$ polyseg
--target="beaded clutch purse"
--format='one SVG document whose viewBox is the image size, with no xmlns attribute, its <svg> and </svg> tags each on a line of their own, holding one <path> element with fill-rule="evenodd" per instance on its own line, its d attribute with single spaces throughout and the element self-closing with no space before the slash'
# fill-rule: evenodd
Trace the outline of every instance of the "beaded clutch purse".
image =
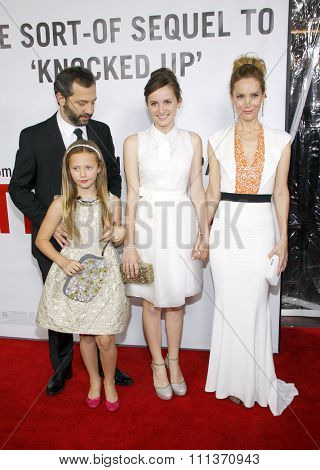
<svg viewBox="0 0 320 470">
<path fill-rule="evenodd" d="M 120 266 L 120 270 L 123 283 L 132 283 L 136 284 L 147 285 L 151 284 L 154 280 L 154 278 L 153 265 L 149 263 L 145 263 L 141 262 L 139 266 L 139 272 L 137 276 L 135 277 L 127 277 L 124 271 L 123 270 L 122 263 Z"/>
<path fill-rule="evenodd" d="M 86 254 L 78 260 L 83 266 L 83 270 L 74 276 L 68 277 L 64 284 L 63 293 L 72 300 L 83 302 L 89 302 L 97 295 L 110 268 L 110 262 L 103 256 L 100 257 L 92 254 Z M 104 252 L 106 245 L 102 252 L 102 256 Z"/>
</svg>

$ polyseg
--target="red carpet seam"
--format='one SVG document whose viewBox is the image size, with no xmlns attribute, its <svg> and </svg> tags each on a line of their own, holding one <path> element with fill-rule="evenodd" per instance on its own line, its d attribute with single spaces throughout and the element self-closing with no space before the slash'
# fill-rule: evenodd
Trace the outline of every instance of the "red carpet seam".
<svg viewBox="0 0 320 470">
<path fill-rule="evenodd" d="M 231 404 L 230 400 L 216 400 L 211 394 L 205 393 L 203 389 L 209 351 L 182 351 L 181 357 L 183 369 L 187 364 L 186 377 L 191 391 L 184 399 L 173 399 L 171 404 L 159 402 L 152 389 L 152 380 L 147 368 L 149 361 L 149 352 L 144 348 L 121 348 L 120 356 L 127 369 L 136 374 L 135 395 L 144 395 L 147 407 L 132 397 L 132 390 L 122 388 L 121 393 L 123 408 L 116 417 L 107 416 L 102 408 L 93 414 L 85 404 L 86 389 L 88 380 L 79 349 L 75 350 L 74 360 L 75 376 L 67 385 L 66 390 L 55 398 L 48 398 L 43 394 L 20 426 L 15 426 L 36 397 L 49 376 L 50 368 L 47 351 L 47 343 L 42 341 L 13 341 L 6 337 L 1 343 L 0 366 L 4 366 L 15 350 L 14 360 L 9 363 L 0 390 L 2 396 L 8 392 L 8 385 L 17 378 L 10 389 L 12 400 L 3 409 L 0 422 L 1 444 L 9 440 L 4 449 L 142 449 L 257 449 L 317 449 L 293 414 L 285 412 L 276 420 L 268 410 L 257 405 L 249 410 Z M 292 405 L 298 416 L 302 416 L 308 430 L 319 440 L 318 414 L 319 402 L 315 380 L 319 361 L 320 329 L 283 328 L 284 352 L 280 355 L 276 355 L 275 360 L 280 375 L 294 376 L 301 389 L 301 396 L 296 398 Z M 65 433 L 58 432 L 56 418 L 62 419 L 65 426 Z M 296 361 L 291 360 L 297 350 L 301 353 Z M 176 423 L 182 423 L 178 436 Z M 106 431 L 111 423 L 113 430 L 111 434 Z M 124 435 L 123 428 L 133 430 Z M 146 439 L 145 428 L 151 429 Z M 196 427 L 200 432 L 194 433 Z"/>
<path fill-rule="evenodd" d="M 33 408 L 39 400 L 44 391 L 46 390 L 47 384 L 41 389 L 41 390 L 37 397 L 35 399 L 26 412 L 17 424 L 9 436 L 2 445 L 0 449 L 0 450 L 4 450 L 5 447 L 9 442 L 21 425 L 25 420 L 30 413 Z M 74 343 L 73 346 L 72 350 L 73 352 L 78 343 Z"/>
</svg>

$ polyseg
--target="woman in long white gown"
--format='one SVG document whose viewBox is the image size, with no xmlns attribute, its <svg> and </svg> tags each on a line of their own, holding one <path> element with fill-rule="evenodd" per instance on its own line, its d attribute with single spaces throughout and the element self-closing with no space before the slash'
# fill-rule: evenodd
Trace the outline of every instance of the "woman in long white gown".
<svg viewBox="0 0 320 470">
<path fill-rule="evenodd" d="M 182 329 L 184 300 L 201 292 L 202 286 L 202 260 L 208 255 L 208 241 L 209 235 L 205 194 L 202 181 L 202 150 L 201 139 L 197 134 L 176 128 L 174 122 L 177 111 L 181 104 L 181 90 L 176 78 L 172 71 L 163 68 L 153 72 L 145 88 L 145 97 L 148 110 L 153 123 L 151 128 L 127 138 L 124 145 L 124 157 L 127 187 L 126 227 L 127 235 L 124 243 L 123 260 L 123 268 L 127 275 L 134 278 L 139 268 L 139 261 L 153 264 L 154 281 L 151 285 L 127 284 L 127 295 L 143 298 L 143 327 L 152 358 L 152 366 L 155 391 L 159 398 L 167 400 L 174 394 L 181 396 L 186 395 L 187 389 L 179 364 L 179 351 Z M 164 362 L 161 347 L 161 313 L 165 313 L 165 322 L 168 345 L 168 355 Z M 170 372 L 170 384 L 168 380 L 165 364 Z M 187 193 L 190 188 L 190 199 Z"/>
<path fill-rule="evenodd" d="M 215 132 L 209 139 L 208 149 L 210 177 L 207 195 L 209 221 L 213 220 L 210 236 L 210 263 L 214 282 L 215 302 L 212 341 L 205 391 L 215 392 L 218 399 L 229 398 L 237 404 L 242 403 L 249 408 L 256 402 L 265 407 L 269 406 L 274 415 L 280 415 L 298 393 L 293 384 L 288 384 L 276 378 L 272 352 L 270 309 L 268 303 L 269 285 L 266 279 L 266 272 L 269 259 L 275 254 L 279 256 L 279 273 L 285 269 L 287 262 L 287 226 L 289 199 L 287 181 L 290 159 L 290 135 L 283 131 L 269 128 L 259 122 L 259 112 L 265 98 L 265 63 L 259 58 L 243 56 L 235 60 L 230 83 L 230 95 L 237 117 L 236 123 L 227 129 Z M 280 232 L 280 238 L 277 242 L 271 204 L 273 196 Z"/>
</svg>

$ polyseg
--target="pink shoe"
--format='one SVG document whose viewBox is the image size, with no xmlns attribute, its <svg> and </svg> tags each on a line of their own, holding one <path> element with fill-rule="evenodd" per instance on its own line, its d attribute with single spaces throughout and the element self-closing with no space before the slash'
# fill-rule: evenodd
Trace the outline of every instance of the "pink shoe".
<svg viewBox="0 0 320 470">
<path fill-rule="evenodd" d="M 96 408 L 100 405 L 101 401 L 101 397 L 100 396 L 96 398 L 91 398 L 87 397 L 86 400 L 87 405 L 91 408 Z"/>
<path fill-rule="evenodd" d="M 115 402 L 109 402 L 107 399 L 105 402 L 106 408 L 108 411 L 113 412 L 117 411 L 118 410 L 120 405 L 120 401 L 118 400 Z"/>
</svg>

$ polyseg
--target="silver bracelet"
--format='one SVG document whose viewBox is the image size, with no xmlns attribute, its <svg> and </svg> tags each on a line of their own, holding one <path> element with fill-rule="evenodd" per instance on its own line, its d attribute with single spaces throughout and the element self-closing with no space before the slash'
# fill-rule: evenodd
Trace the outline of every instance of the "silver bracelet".
<svg viewBox="0 0 320 470">
<path fill-rule="evenodd" d="M 135 245 L 133 244 L 126 244 L 128 245 L 124 245 L 123 248 L 124 249 L 136 249 Z"/>
</svg>

